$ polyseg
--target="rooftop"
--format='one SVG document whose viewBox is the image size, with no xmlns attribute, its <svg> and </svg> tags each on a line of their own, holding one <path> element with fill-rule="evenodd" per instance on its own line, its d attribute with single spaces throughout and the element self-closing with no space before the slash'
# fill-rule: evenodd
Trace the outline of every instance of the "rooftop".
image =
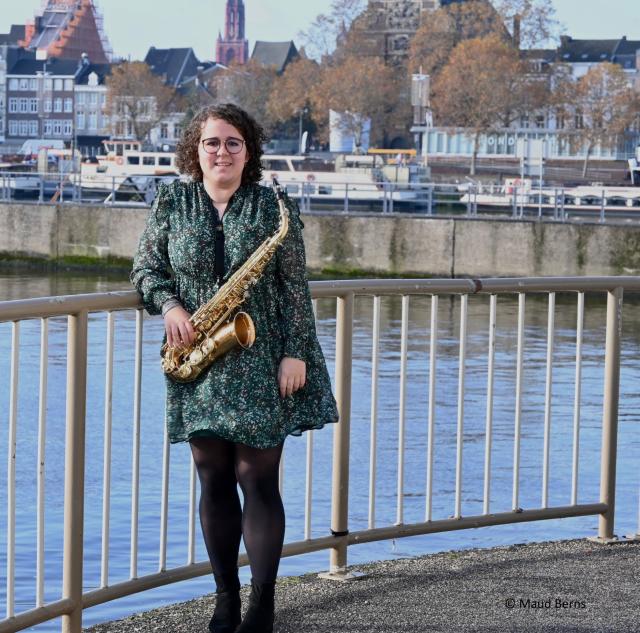
<svg viewBox="0 0 640 633">
<path fill-rule="evenodd" d="M 159 49 L 152 46 L 147 53 L 144 61 L 149 66 L 153 73 L 164 78 L 165 84 L 175 87 L 179 86 L 184 80 L 197 74 L 198 70 L 198 66 L 203 65 L 196 56 L 192 48 L 175 48 Z"/>
<path fill-rule="evenodd" d="M 278 42 L 256 41 L 253 51 L 251 55 L 251 59 L 266 67 L 275 67 L 278 73 L 283 72 L 287 65 L 300 56 L 293 41 Z"/>
</svg>

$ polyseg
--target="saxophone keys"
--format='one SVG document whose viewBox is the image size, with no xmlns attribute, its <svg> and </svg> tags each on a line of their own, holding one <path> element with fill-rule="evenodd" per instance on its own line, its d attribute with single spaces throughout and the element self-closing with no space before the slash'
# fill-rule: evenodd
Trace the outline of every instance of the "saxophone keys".
<svg viewBox="0 0 640 633">
<path fill-rule="evenodd" d="M 193 350 L 189 356 L 189 362 L 192 363 L 197 364 L 201 362 L 204 356 L 203 351 L 199 348 L 197 348 Z"/>
</svg>

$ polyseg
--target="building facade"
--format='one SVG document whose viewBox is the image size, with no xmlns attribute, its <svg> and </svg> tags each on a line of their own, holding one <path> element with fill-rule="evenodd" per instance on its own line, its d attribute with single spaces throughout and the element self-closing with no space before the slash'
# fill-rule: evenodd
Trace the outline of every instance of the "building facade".
<svg viewBox="0 0 640 633">
<path fill-rule="evenodd" d="M 92 64 L 88 57 L 84 57 L 77 70 L 75 80 L 74 106 L 75 118 L 75 145 L 83 156 L 94 156 L 102 151 L 102 140 L 106 140 L 111 136 L 110 119 L 106 110 L 107 90 L 105 81 L 110 73 L 111 64 Z"/>
<path fill-rule="evenodd" d="M 245 36 L 245 9 L 243 0 L 227 0 L 225 15 L 225 30 L 224 37 L 219 33 L 216 45 L 216 62 L 228 66 L 232 64 L 246 64 L 249 58 L 249 52 L 248 41 Z"/>
<path fill-rule="evenodd" d="M 26 140 L 43 138 L 58 139 L 71 143 L 73 136 L 74 90 L 74 77 L 77 66 L 75 61 L 55 59 L 43 61 L 31 57 L 18 60 L 6 74 L 6 127 L 4 153 L 16 153 Z"/>
</svg>

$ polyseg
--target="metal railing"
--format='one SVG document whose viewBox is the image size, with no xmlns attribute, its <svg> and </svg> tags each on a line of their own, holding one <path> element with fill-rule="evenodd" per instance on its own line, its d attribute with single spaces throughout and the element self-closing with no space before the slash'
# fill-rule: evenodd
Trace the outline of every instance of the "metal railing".
<svg viewBox="0 0 640 633">
<path fill-rule="evenodd" d="M 580 193 L 574 188 L 513 185 L 487 184 L 469 180 L 463 183 L 402 182 L 384 181 L 356 182 L 345 177 L 341 180 L 299 180 L 281 179 L 281 183 L 292 198 L 298 200 L 302 211 L 330 211 L 344 213 L 370 212 L 383 213 L 403 213 L 433 216 L 464 215 L 468 217 L 483 215 L 499 216 L 506 219 L 542 218 L 565 222 L 577 217 L 594 217 L 601 222 L 620 218 L 640 220 L 640 188 L 627 187 L 623 194 L 620 188 L 584 187 Z M 43 203 L 92 203 L 123 206 L 143 206 L 151 203 L 155 195 L 158 183 L 169 178 L 144 175 L 132 175 L 128 177 L 99 176 L 100 181 L 83 181 L 82 174 L 18 172 L 0 172 L 0 203 L 21 200 Z"/>
<path fill-rule="evenodd" d="M 640 291 L 640 277 L 579 278 L 466 279 L 452 280 L 361 280 L 311 283 L 315 309 L 320 298 L 336 301 L 335 390 L 341 422 L 333 427 L 331 517 L 322 517 L 326 536 L 311 537 L 313 454 L 314 431 L 306 433 L 307 448 L 305 462 L 304 539 L 284 544 L 283 557 L 330 549 L 329 576 L 344 577 L 349 545 L 400 537 L 548 519 L 599 515 L 598 539 L 606 542 L 614 537 L 617 428 L 623 291 Z M 11 633 L 61 616 L 64 633 L 80 633 L 83 609 L 148 589 L 210 573 L 210 564 L 195 561 L 196 485 L 193 464 L 189 487 L 189 551 L 186 565 L 167 567 L 169 496 L 169 444 L 165 437 L 162 461 L 161 537 L 157 572 L 138 577 L 139 481 L 146 473 L 140 469 L 143 315 L 139 297 L 134 291 L 108 293 L 0 302 L 0 322 L 12 323 L 9 388 L 7 498 L 7 591 L 6 618 L 0 622 L 0 633 Z M 41 319 L 37 494 L 36 607 L 16 614 L 15 595 L 16 551 L 16 458 L 18 434 L 18 395 L 21 323 Z M 111 435 L 114 311 L 135 311 L 134 398 L 129 579 L 109 585 L 109 515 L 112 448 Z M 45 526 L 43 479 L 48 363 L 48 323 L 54 316 L 67 318 L 65 459 L 64 478 L 64 534 L 61 598 L 50 602 L 44 600 Z M 85 486 L 85 436 L 89 313 L 107 312 L 104 456 L 102 533 L 85 536 L 102 539 L 100 587 L 87 591 L 83 589 Z M 549 441 L 555 306 L 556 292 L 577 294 L 576 372 L 570 505 L 549 504 Z M 424 520 L 408 523 L 404 521 L 405 481 L 406 395 L 410 377 L 407 370 L 408 314 L 412 297 L 431 297 L 428 402 L 425 413 L 428 423 Z M 539 507 L 520 508 L 522 404 L 526 297 L 540 292 L 548 297 L 547 353 L 541 500 Z M 400 359 L 396 499 L 396 523 L 376 526 L 376 449 L 381 297 L 401 297 Z M 451 518 L 433 517 L 434 433 L 438 346 L 438 298 L 459 297 L 459 360 L 455 446 L 455 498 Z M 607 301 L 601 436 L 600 497 L 578 503 L 581 360 L 585 293 L 606 294 Z M 469 297 L 481 294 L 490 296 L 482 513 L 466 515 L 462 504 L 465 408 L 465 368 L 467 361 L 467 322 Z M 497 296 L 518 296 L 515 413 L 514 417 L 511 510 L 492 513 L 491 489 Z M 368 523 L 366 529 L 350 530 L 349 497 L 350 472 L 352 340 L 354 329 L 354 301 L 361 296 L 373 297 Z M 240 565 L 248 564 L 246 555 L 240 556 Z"/>
</svg>

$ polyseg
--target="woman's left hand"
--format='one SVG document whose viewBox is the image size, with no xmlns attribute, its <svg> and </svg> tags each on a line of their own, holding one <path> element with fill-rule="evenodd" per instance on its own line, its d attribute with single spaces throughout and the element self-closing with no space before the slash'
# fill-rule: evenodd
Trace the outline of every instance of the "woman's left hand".
<svg viewBox="0 0 640 633">
<path fill-rule="evenodd" d="M 306 381 L 306 365 L 304 361 L 290 357 L 284 357 L 280 364 L 278 372 L 278 380 L 281 397 L 285 398 L 304 386 Z"/>
</svg>

